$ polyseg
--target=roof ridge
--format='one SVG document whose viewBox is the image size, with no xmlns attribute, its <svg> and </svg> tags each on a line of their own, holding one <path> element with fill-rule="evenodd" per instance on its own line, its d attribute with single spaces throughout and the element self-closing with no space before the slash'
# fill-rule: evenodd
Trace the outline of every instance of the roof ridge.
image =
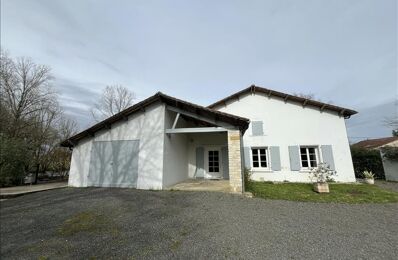
<svg viewBox="0 0 398 260">
<path fill-rule="evenodd" d="M 239 98 L 239 96 L 248 92 L 253 93 L 259 92 L 265 94 L 269 96 L 276 96 L 282 98 L 286 101 L 290 100 L 298 103 L 302 103 L 304 106 L 309 105 L 319 107 L 321 111 L 326 110 L 330 110 L 335 111 L 344 116 L 348 117 L 359 112 L 351 109 L 338 106 L 332 104 L 319 101 L 312 99 L 300 97 L 296 95 L 291 94 L 277 91 L 252 84 L 252 85 L 227 97 L 217 101 L 207 107 L 209 108 L 213 108 L 222 104 L 224 104 L 228 101 L 232 99 Z"/>
</svg>

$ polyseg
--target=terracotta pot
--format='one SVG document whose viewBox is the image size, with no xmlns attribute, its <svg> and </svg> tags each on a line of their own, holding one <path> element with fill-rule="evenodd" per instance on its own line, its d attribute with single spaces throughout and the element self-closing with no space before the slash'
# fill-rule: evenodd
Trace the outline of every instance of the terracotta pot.
<svg viewBox="0 0 398 260">
<path fill-rule="evenodd" d="M 367 178 L 365 178 L 364 181 L 365 183 L 370 184 L 374 184 L 374 179 L 372 178 L 373 179 Z"/>
<path fill-rule="evenodd" d="M 314 190 L 319 193 L 329 193 L 329 187 L 328 183 L 314 183 Z"/>
</svg>

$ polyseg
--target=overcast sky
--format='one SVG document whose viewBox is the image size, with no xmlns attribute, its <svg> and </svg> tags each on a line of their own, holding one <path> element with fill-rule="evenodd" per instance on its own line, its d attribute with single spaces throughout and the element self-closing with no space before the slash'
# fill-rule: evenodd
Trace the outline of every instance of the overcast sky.
<svg viewBox="0 0 398 260">
<path fill-rule="evenodd" d="M 38 63 L 49 65 L 56 78 L 54 84 L 60 93 L 62 104 L 69 115 L 77 120 L 82 129 L 91 123 L 88 110 L 103 88 L 110 84 L 122 84 L 136 93 L 139 101 L 158 91 L 205 106 L 252 84 L 290 93 L 312 93 L 323 101 L 355 109 L 360 112 L 347 121 L 348 133 L 352 140 L 391 135 L 391 129 L 382 125 L 384 116 L 397 116 L 397 99 L 398 95 L 397 78 L 397 0 L 344 0 L 240 1 L 177 1 L 67 0 L 63 1 L 47 0 L 1 0 L 1 47 L 14 57 L 30 56 Z"/>
</svg>

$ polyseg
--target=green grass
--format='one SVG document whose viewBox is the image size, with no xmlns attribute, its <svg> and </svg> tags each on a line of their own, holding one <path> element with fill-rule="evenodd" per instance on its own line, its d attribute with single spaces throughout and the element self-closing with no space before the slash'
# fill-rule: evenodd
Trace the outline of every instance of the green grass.
<svg viewBox="0 0 398 260">
<path fill-rule="evenodd" d="M 117 231 L 113 226 L 112 222 L 109 218 L 105 216 L 92 211 L 84 211 L 86 212 L 81 212 L 77 214 L 66 220 L 58 230 L 60 235 L 67 236 L 73 235 L 80 232 L 90 232 L 88 233 L 97 232 L 116 233 Z"/>
<path fill-rule="evenodd" d="M 398 202 L 398 193 L 396 192 L 385 190 L 374 185 L 360 184 L 335 184 L 333 183 L 329 184 L 330 193 L 326 194 L 320 194 L 313 191 L 313 184 L 293 183 L 280 183 L 258 182 L 251 182 L 246 186 L 246 191 L 252 192 L 255 197 L 270 199 L 314 202 L 325 202 L 348 203 L 387 203 Z"/>
</svg>

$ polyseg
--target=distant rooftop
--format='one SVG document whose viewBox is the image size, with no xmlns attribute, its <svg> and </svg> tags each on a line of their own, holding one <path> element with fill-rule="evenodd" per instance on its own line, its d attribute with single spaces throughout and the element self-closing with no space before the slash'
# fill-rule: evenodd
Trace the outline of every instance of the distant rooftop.
<svg viewBox="0 0 398 260">
<path fill-rule="evenodd" d="M 398 141 L 398 137 L 384 137 L 386 138 L 370 139 L 361 141 L 357 143 L 353 144 L 353 147 L 362 148 L 366 148 L 371 149 L 378 148 L 382 146 L 387 145 L 395 141 Z"/>
</svg>

